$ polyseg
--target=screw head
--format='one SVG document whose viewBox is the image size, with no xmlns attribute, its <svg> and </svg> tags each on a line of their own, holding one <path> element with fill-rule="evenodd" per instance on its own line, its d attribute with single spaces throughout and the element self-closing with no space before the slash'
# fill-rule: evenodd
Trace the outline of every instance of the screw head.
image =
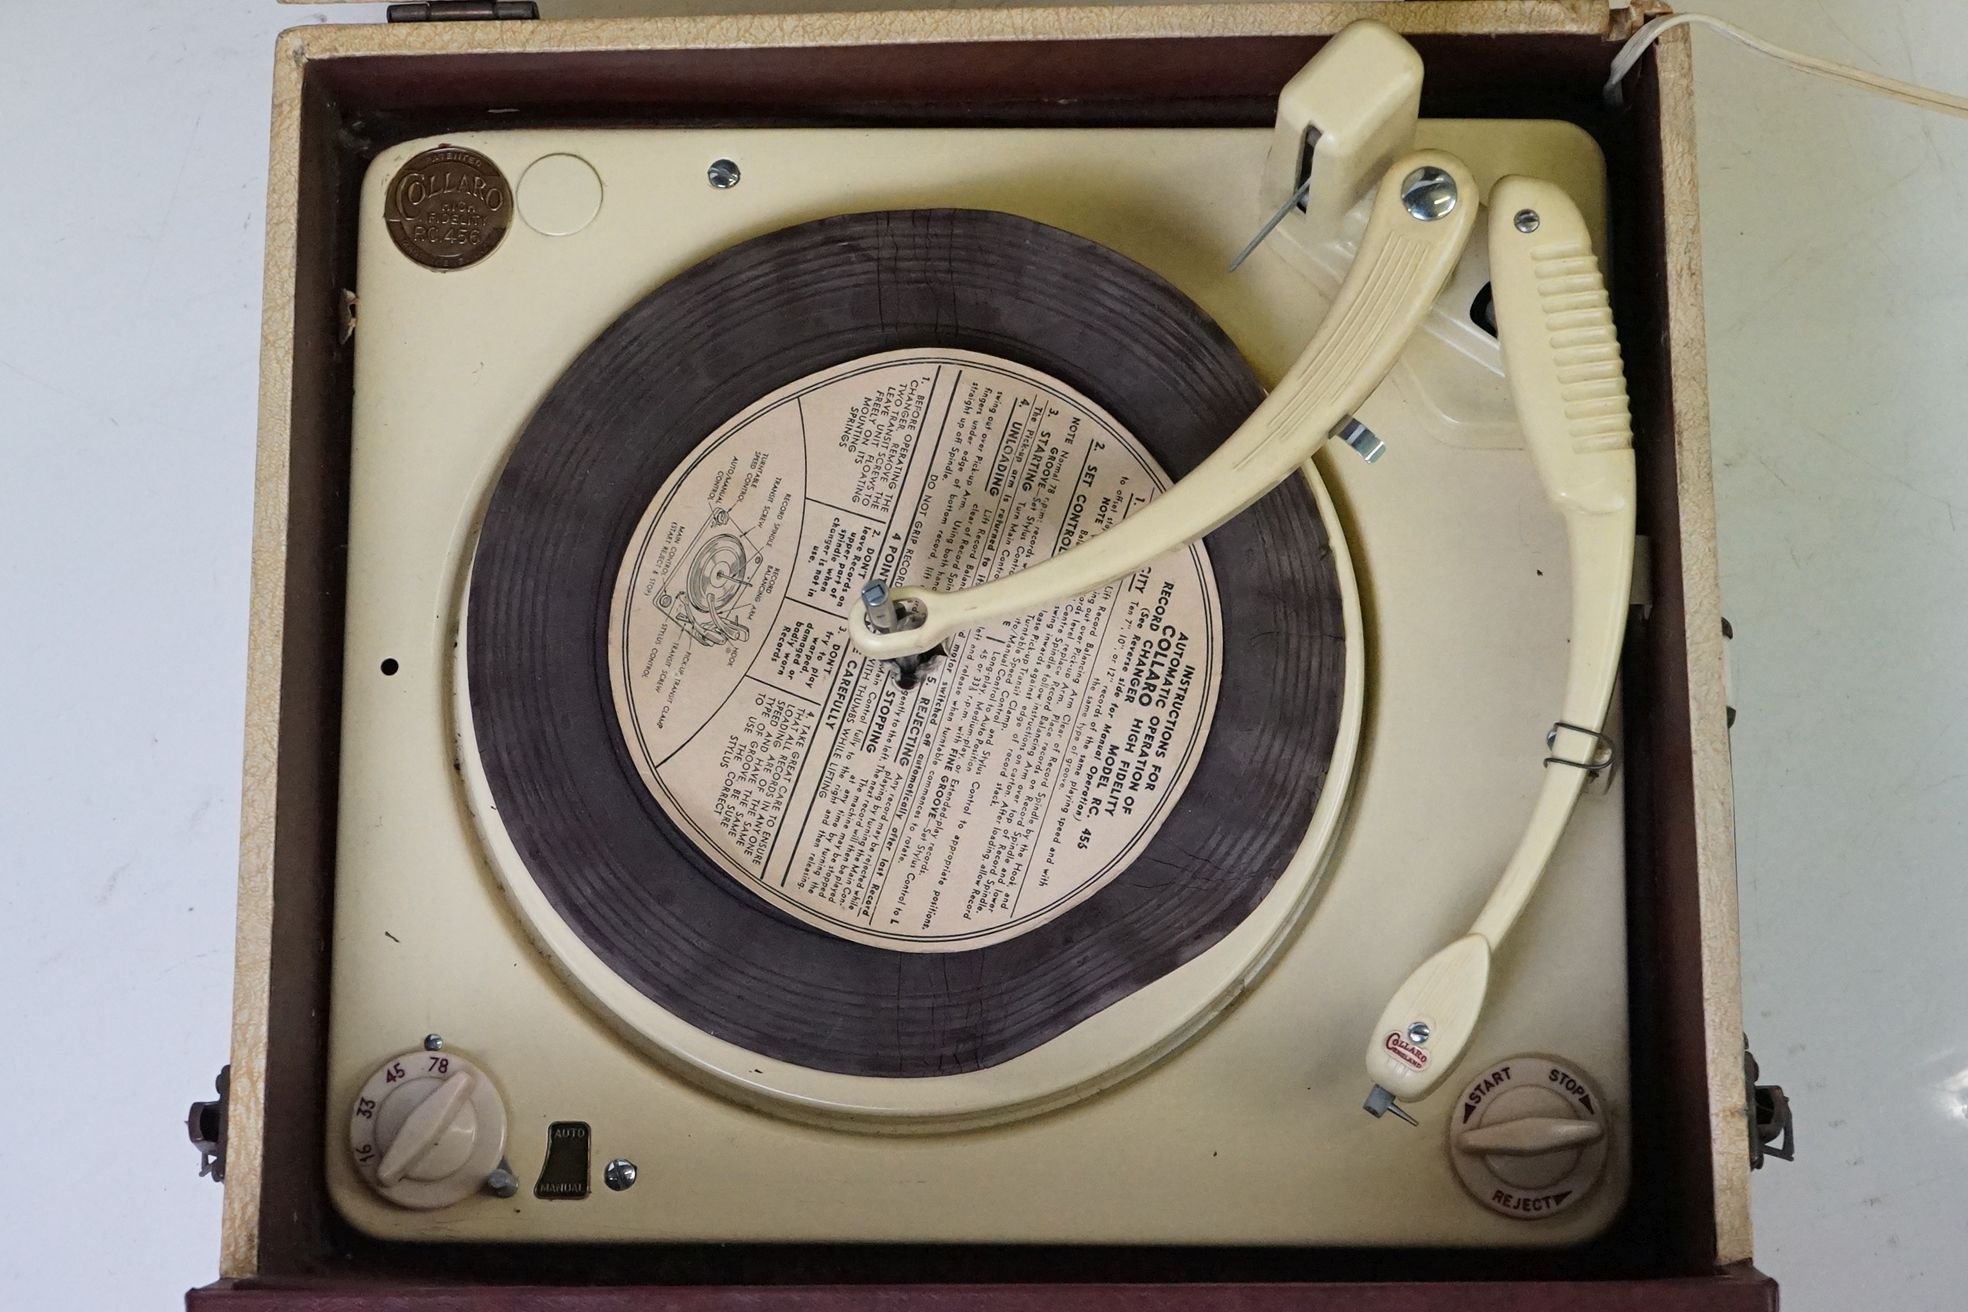
<svg viewBox="0 0 1968 1312">
<path fill-rule="evenodd" d="M 519 1187 L 519 1179 L 502 1163 L 489 1173 L 486 1180 L 486 1189 L 499 1198 L 510 1198 L 517 1194 Z"/>
<path fill-rule="evenodd" d="M 1529 208 L 1518 211 L 1513 218 L 1513 225 L 1519 233 L 1528 234 L 1536 232 L 1541 224 L 1541 216 L 1535 211 Z"/>
<path fill-rule="evenodd" d="M 723 190 L 735 187 L 741 179 L 741 174 L 738 164 L 727 158 L 720 158 L 712 163 L 707 170 L 707 179 L 713 188 Z"/>
<path fill-rule="evenodd" d="M 1433 222 L 1451 214 L 1458 204 L 1458 191 L 1454 178 L 1442 168 L 1426 165 L 1412 171 L 1401 183 L 1401 198 L 1404 206 L 1411 216 L 1424 222 Z"/>
<path fill-rule="evenodd" d="M 620 1192 L 628 1189 L 637 1181 L 638 1169 L 633 1162 L 625 1158 L 616 1158 L 607 1163 L 603 1172 L 603 1178 L 606 1185 L 611 1191 Z"/>
<path fill-rule="evenodd" d="M 1407 1028 L 1407 1038 L 1417 1046 L 1426 1045 L 1432 1034 L 1432 1030 L 1426 1022 L 1420 1021 L 1415 1021 Z"/>
<path fill-rule="evenodd" d="M 432 1033 L 425 1036 L 423 1043 L 425 1050 L 434 1052 L 442 1050 L 444 1046 L 444 1041 L 440 1034 Z"/>
<path fill-rule="evenodd" d="M 860 596 L 864 606 L 871 609 L 884 604 L 887 599 L 887 591 L 885 583 L 881 580 L 871 580 L 862 587 Z"/>
</svg>

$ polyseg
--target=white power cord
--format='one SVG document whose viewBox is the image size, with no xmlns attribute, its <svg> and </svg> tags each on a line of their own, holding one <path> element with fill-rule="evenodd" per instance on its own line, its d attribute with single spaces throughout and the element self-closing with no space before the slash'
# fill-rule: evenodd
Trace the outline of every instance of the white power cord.
<svg viewBox="0 0 1968 1312">
<path fill-rule="evenodd" d="M 1782 48 L 1724 20 L 1701 14 L 1687 13 L 1650 19 L 1627 40 L 1613 62 L 1604 95 L 1609 104 L 1621 102 L 1621 83 L 1652 44 L 1668 31 L 1680 26 L 1699 25 L 1714 30 L 1768 57 L 1804 71 L 1919 107 L 1968 117 L 1968 98 L 1948 94 L 1826 59 Z"/>
</svg>

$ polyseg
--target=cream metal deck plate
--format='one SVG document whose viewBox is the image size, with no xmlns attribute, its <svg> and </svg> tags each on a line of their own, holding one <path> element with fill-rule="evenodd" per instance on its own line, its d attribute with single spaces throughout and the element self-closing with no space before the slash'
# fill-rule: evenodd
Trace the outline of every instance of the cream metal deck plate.
<svg viewBox="0 0 1968 1312">
<path fill-rule="evenodd" d="M 826 214 L 916 205 L 1010 210 L 1100 241 L 1167 277 L 1216 318 L 1267 381 L 1291 360 L 1321 318 L 1331 286 L 1286 239 L 1272 240 L 1235 276 L 1223 268 L 1263 218 L 1255 191 L 1267 130 L 689 130 L 476 132 L 443 139 L 484 154 L 521 187 L 520 216 L 492 256 L 469 269 L 438 274 L 407 262 L 382 229 L 383 184 L 426 140 L 385 150 L 363 182 L 342 778 L 330 1030 L 328 1177 L 337 1206 L 359 1228 L 387 1238 L 501 1240 L 859 1240 L 1514 1245 L 1573 1243 L 1604 1228 L 1625 1196 L 1627 1023 L 1621 787 L 1584 798 L 1544 886 L 1500 963 L 1486 1018 L 1456 1079 L 1417 1108 L 1421 1129 L 1372 1121 L 1360 1111 L 1359 1045 L 1383 1002 L 1412 966 L 1466 926 L 1519 833 L 1539 781 L 1539 743 L 1564 676 L 1568 613 L 1565 542 L 1523 452 L 1461 441 L 1390 381 L 1361 415 L 1392 447 L 1378 466 L 1330 449 L 1319 462 L 1358 571 L 1368 686 L 1359 763 L 1327 874 L 1302 927 L 1258 985 L 1186 1048 L 1132 1081 L 1062 1111 L 987 1130 L 893 1138 L 814 1128 L 743 1108 L 674 1077 L 584 1006 L 530 941 L 488 869 L 460 797 L 448 714 L 459 589 L 475 522 L 507 447 L 544 391 L 603 326 L 666 277 L 739 239 Z M 348 1109 L 376 1068 L 434 1031 L 491 1075 L 509 1110 L 507 1153 L 521 1191 L 426 1213 L 397 1209 L 370 1194 L 347 1157 Z M 1608 1103 L 1607 1175 L 1588 1201 L 1542 1221 L 1512 1220 L 1477 1205 L 1451 1169 L 1445 1130 L 1464 1076 L 1522 1053 L 1544 1053 L 1587 1075 Z M 1563 124 L 1423 122 L 1419 142 L 1461 154 L 1485 185 L 1504 172 L 1529 171 L 1564 184 L 1603 235 L 1603 162 L 1585 134 Z M 549 193 L 529 199 L 521 179 L 537 159 L 579 155 L 601 179 L 600 211 L 572 233 Z M 583 1199 L 535 1197 L 549 1124 L 589 1124 L 593 1188 Z M 601 1187 L 601 1164 L 618 1156 L 638 1163 L 639 1183 L 622 1193 Z M 743 170 L 739 186 L 712 189 L 705 169 L 722 158 Z"/>
</svg>

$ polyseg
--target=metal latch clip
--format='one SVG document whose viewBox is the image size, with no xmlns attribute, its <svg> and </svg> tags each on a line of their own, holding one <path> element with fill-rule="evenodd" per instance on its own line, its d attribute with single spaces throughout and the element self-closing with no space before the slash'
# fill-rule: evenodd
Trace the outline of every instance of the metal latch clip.
<svg viewBox="0 0 1968 1312">
<path fill-rule="evenodd" d="M 227 1063 L 215 1078 L 216 1099 L 195 1101 L 190 1106 L 186 1121 L 188 1137 L 201 1156 L 199 1175 L 221 1183 L 225 1180 L 230 1067 Z"/>
</svg>

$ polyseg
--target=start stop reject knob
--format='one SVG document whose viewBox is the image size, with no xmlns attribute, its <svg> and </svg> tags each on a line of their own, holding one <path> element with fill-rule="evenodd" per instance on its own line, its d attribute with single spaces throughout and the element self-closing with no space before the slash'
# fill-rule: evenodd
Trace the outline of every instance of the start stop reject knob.
<svg viewBox="0 0 1968 1312">
<path fill-rule="evenodd" d="M 1608 1151 L 1607 1110 L 1598 1092 L 1574 1065 L 1528 1055 L 1498 1062 L 1477 1076 L 1466 1088 L 1452 1116 L 1449 1134 L 1450 1155 L 1457 1175 L 1476 1200 L 1493 1211 L 1518 1219 L 1538 1220 L 1572 1209 L 1588 1196 L 1603 1172 Z"/>
</svg>

